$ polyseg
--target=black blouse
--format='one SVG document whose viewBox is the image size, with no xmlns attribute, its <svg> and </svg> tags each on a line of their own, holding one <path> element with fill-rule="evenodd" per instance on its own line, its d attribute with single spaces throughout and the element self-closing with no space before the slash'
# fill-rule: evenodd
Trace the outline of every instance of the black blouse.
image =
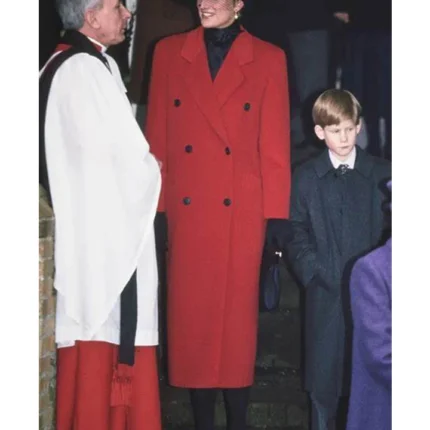
<svg viewBox="0 0 430 430">
<path fill-rule="evenodd" d="M 241 31 L 240 25 L 236 20 L 229 27 L 218 29 L 220 28 L 209 28 L 204 30 L 204 37 L 208 58 L 208 62 L 212 80 L 214 80 L 234 41 Z"/>
</svg>

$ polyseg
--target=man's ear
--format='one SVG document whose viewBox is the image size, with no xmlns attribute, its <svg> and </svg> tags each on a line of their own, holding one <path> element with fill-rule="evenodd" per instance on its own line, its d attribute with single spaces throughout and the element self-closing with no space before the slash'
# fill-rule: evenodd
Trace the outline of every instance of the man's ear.
<svg viewBox="0 0 430 430">
<path fill-rule="evenodd" d="M 87 10 L 86 10 L 84 14 L 84 20 L 86 24 L 90 27 L 94 29 L 98 29 L 100 28 L 100 24 L 98 20 L 98 9 L 92 8 Z"/>
<path fill-rule="evenodd" d="M 324 135 L 324 131 L 322 127 L 320 125 L 316 125 L 314 128 L 315 133 L 320 140 L 324 140 L 325 139 Z"/>
</svg>

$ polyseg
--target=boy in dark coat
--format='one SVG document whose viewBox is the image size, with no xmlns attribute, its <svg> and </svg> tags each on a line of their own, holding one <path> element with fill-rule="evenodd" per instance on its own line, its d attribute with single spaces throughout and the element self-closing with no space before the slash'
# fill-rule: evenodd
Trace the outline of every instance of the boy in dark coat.
<svg viewBox="0 0 430 430">
<path fill-rule="evenodd" d="M 289 260 L 295 273 L 306 290 L 305 355 L 305 389 L 309 391 L 312 403 L 312 430 L 329 430 L 334 428 L 339 398 L 348 394 L 350 375 L 350 325 L 345 322 L 350 319 L 349 298 L 344 296 L 348 289 L 350 271 L 354 261 L 380 244 L 385 224 L 385 216 L 382 206 L 385 200 L 383 189 L 391 175 L 391 164 L 387 161 L 370 155 L 355 145 L 361 124 L 360 120 L 361 106 L 354 96 L 347 91 L 332 89 L 324 92 L 317 100 L 313 108 L 313 116 L 317 138 L 325 141 L 327 149 L 319 156 L 298 167 L 293 176 L 290 219 L 294 237 L 286 246 Z"/>
</svg>

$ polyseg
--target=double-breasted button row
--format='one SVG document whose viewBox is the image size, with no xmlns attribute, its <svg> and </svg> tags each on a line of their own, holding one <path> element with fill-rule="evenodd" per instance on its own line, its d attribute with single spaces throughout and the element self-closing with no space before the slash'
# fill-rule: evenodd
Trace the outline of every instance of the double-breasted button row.
<svg viewBox="0 0 430 430">
<path fill-rule="evenodd" d="M 193 146 L 191 145 L 186 145 L 184 148 L 186 153 L 188 153 L 189 154 L 193 152 Z M 231 149 L 229 147 L 225 147 L 225 151 L 224 149 L 226 155 L 231 155 Z"/>
<path fill-rule="evenodd" d="M 223 200 L 223 204 L 227 207 L 231 205 L 232 204 L 232 200 L 230 198 L 226 198 Z M 183 200 L 183 204 L 186 205 L 190 205 L 191 203 L 191 198 L 189 197 L 184 197 Z"/>
<path fill-rule="evenodd" d="M 251 108 L 251 104 L 249 102 L 245 102 L 247 103 L 244 103 L 243 108 L 245 111 L 249 111 Z M 174 100 L 174 106 L 176 107 L 180 107 L 181 105 L 181 100 L 177 98 L 175 99 Z"/>
</svg>

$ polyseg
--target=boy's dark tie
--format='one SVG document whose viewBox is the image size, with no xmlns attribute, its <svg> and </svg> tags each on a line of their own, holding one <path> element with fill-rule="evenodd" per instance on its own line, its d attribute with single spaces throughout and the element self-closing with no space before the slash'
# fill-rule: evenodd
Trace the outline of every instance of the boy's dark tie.
<svg viewBox="0 0 430 430">
<path fill-rule="evenodd" d="M 336 170 L 336 176 L 341 176 L 345 174 L 349 171 L 351 170 L 348 165 L 344 164 L 340 164 Z"/>
</svg>

